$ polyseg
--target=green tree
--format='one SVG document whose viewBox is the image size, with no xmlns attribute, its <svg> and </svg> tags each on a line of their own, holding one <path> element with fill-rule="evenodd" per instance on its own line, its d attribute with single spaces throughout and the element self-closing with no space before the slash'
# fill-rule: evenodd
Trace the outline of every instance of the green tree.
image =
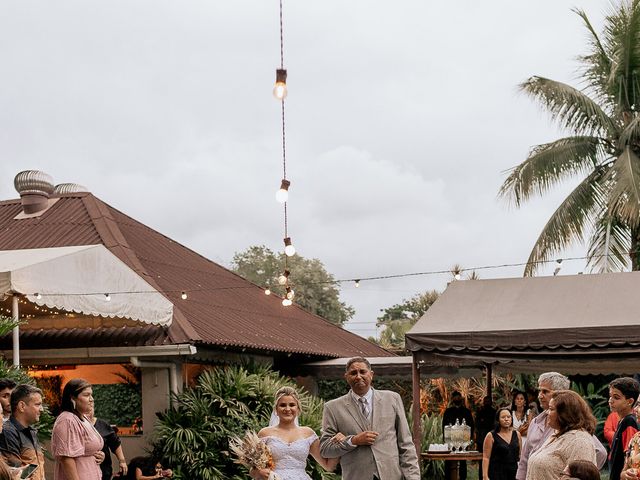
<svg viewBox="0 0 640 480">
<path fill-rule="evenodd" d="M 574 10 L 584 23 L 589 38 L 589 52 L 579 58 L 582 65 L 581 79 L 584 86 L 581 90 L 560 82 L 537 76 L 532 77 L 520 86 L 523 92 L 542 104 L 559 126 L 569 132 L 569 136 L 533 148 L 526 160 L 511 170 L 498 194 L 519 206 L 534 195 L 543 195 L 553 187 L 571 177 L 580 178 L 580 183 L 564 200 L 552 215 L 540 234 L 530 255 L 524 275 L 533 275 L 541 261 L 546 261 L 577 241 L 588 243 L 589 266 L 592 270 L 603 271 L 622 270 L 630 264 L 634 271 L 640 267 L 640 123 L 640 0 L 623 0 L 614 6 L 606 18 L 602 34 L 598 35 L 583 10 Z"/>
<path fill-rule="evenodd" d="M 377 327 L 384 327 L 380 335 L 379 345 L 386 347 L 403 348 L 404 346 L 406 332 L 417 322 L 437 299 L 440 293 L 435 290 L 431 290 L 421 294 L 418 294 L 403 302 L 382 310 L 383 314 L 377 318 Z"/>
<path fill-rule="evenodd" d="M 317 259 L 307 259 L 297 254 L 287 259 L 290 283 L 295 293 L 294 302 L 306 310 L 318 315 L 335 324 L 340 326 L 353 317 L 355 310 L 350 306 L 340 300 L 340 293 L 333 275 L 327 272 L 322 262 Z M 284 297 L 284 287 L 279 285 L 277 279 L 283 272 L 286 256 L 282 253 L 277 255 L 265 246 L 251 246 L 247 250 L 234 254 L 231 265 L 232 270 L 244 278 L 262 287 L 268 288 Z"/>
</svg>

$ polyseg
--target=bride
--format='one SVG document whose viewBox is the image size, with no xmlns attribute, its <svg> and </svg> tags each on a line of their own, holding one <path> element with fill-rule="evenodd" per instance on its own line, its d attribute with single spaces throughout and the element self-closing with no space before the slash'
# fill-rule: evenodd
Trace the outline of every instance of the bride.
<svg viewBox="0 0 640 480">
<path fill-rule="evenodd" d="M 339 458 L 331 459 L 325 459 L 320 455 L 319 438 L 311 428 L 299 426 L 297 420 L 300 410 L 299 398 L 296 390 L 290 387 L 282 387 L 275 394 L 274 412 L 277 417 L 274 425 L 261 429 L 258 435 L 270 448 L 275 464 L 273 472 L 279 476 L 281 480 L 310 480 L 311 478 L 305 471 L 306 464 L 309 453 L 325 470 L 333 471 L 339 462 Z M 251 469 L 250 474 L 255 480 L 268 480 L 271 469 Z M 345 436 L 339 433 L 333 439 L 333 441 L 340 442 L 344 440 Z"/>
</svg>

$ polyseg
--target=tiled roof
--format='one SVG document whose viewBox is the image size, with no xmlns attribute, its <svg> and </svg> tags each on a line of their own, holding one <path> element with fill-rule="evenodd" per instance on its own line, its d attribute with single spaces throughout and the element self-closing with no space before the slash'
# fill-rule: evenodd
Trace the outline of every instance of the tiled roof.
<svg viewBox="0 0 640 480">
<path fill-rule="evenodd" d="M 168 333 L 170 343 L 192 342 L 196 344 L 218 346 L 255 351 L 283 352 L 325 357 L 356 356 L 383 356 L 391 354 L 364 339 L 298 307 L 283 308 L 278 297 L 265 295 L 262 289 L 217 264 L 111 207 L 89 193 L 65 194 L 41 216 L 18 220 L 13 219 L 21 210 L 20 200 L 0 201 L 0 250 L 39 248 L 78 245 L 104 244 L 113 253 L 169 299 L 174 305 L 174 318 Z M 182 290 L 188 291 L 188 300 L 181 300 Z M 151 341 L 165 343 L 161 335 Z"/>
</svg>

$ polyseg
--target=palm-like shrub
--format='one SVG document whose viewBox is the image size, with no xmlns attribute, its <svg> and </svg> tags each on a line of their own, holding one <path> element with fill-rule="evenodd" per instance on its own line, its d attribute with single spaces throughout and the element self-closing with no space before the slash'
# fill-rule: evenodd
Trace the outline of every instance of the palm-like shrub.
<svg viewBox="0 0 640 480">
<path fill-rule="evenodd" d="M 588 255 L 590 267 L 599 271 L 621 270 L 630 263 L 633 271 L 640 268 L 640 0 L 622 0 L 606 18 L 602 34 L 598 35 L 584 12 L 576 10 L 586 26 L 590 48 L 588 54 L 581 57 L 583 89 L 578 89 L 563 83 L 538 76 L 532 77 L 521 85 L 522 91 L 541 103 L 562 128 L 570 132 L 569 136 L 533 148 L 526 160 L 512 170 L 500 190 L 500 195 L 511 200 L 518 206 L 531 197 L 544 194 L 552 187 L 571 177 L 580 178 L 580 182 L 555 211 L 541 232 L 530 255 L 525 275 L 534 275 L 539 262 L 551 259 L 571 244 L 584 241 L 589 243 Z"/>
<path fill-rule="evenodd" d="M 268 424 L 273 407 L 274 394 L 277 389 L 285 385 L 295 387 L 295 383 L 265 367 L 228 366 L 212 369 L 201 374 L 195 387 L 186 390 L 174 399 L 174 406 L 159 417 L 155 432 L 154 454 L 174 469 L 176 479 L 195 479 L 210 480 L 247 478 L 247 472 L 244 467 L 234 464 L 228 451 L 230 437 L 234 435 L 242 436 L 248 430 L 257 431 Z M 323 402 L 299 389 L 302 410 L 299 422 L 319 432 L 321 421 Z M 322 469 L 312 460 L 308 469 L 314 479 L 336 478 Z"/>
</svg>

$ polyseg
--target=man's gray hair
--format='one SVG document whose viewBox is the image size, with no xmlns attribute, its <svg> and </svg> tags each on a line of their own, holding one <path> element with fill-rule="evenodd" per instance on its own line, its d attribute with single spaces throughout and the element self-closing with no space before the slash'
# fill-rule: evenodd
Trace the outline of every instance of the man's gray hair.
<svg viewBox="0 0 640 480">
<path fill-rule="evenodd" d="M 570 389 L 570 380 L 566 376 L 561 374 L 557 372 L 547 372 L 540 375 L 538 379 L 539 384 L 545 383 L 549 384 L 552 390 L 566 390 Z"/>
</svg>

